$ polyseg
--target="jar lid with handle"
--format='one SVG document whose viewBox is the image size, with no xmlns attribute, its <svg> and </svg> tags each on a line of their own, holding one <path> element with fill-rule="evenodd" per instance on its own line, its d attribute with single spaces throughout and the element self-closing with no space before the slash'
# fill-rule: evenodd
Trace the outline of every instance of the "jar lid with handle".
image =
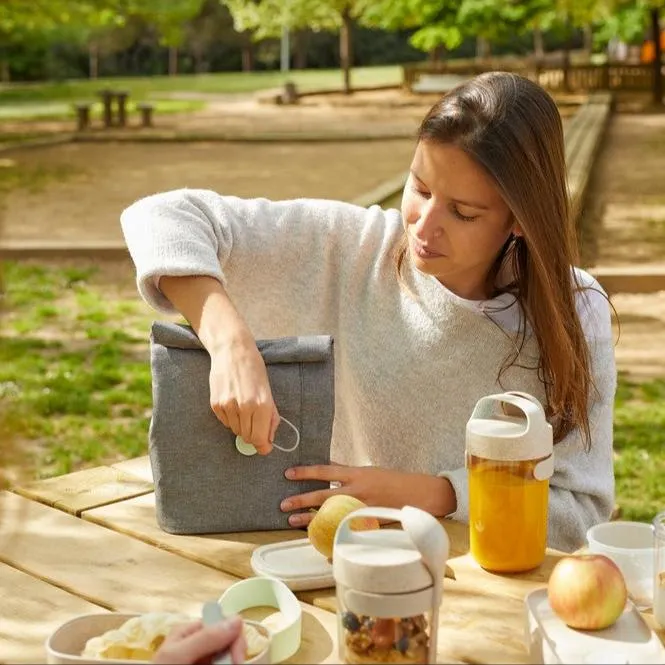
<svg viewBox="0 0 665 665">
<path fill-rule="evenodd" d="M 535 467 L 534 474 L 537 479 L 549 478 L 553 472 L 553 431 L 540 401 L 531 395 L 523 392 L 513 391 L 485 396 L 479 399 L 466 426 L 466 454 L 468 463 L 469 455 L 499 461 L 512 461 L 543 460 Z M 498 404 L 508 404 L 515 408 L 509 413 L 497 411 Z"/>
<path fill-rule="evenodd" d="M 399 509 L 367 507 L 351 512 L 340 524 L 336 533 L 333 551 L 333 569 L 343 626 L 340 635 L 340 650 L 356 647 L 360 650 L 375 649 L 374 656 L 383 649 L 382 657 L 391 658 L 390 662 L 436 662 L 436 640 L 439 608 L 443 592 L 443 581 L 449 550 L 449 541 L 446 531 L 437 519 L 425 511 L 409 506 Z M 353 520 L 360 517 L 369 517 L 400 523 L 403 529 L 385 528 L 367 531 L 353 531 Z M 343 662 L 357 662 L 358 652 L 352 659 L 347 654 Z M 415 659 L 402 661 L 399 656 L 400 650 L 405 657 L 410 655 Z M 388 631 L 388 642 L 377 632 Z M 364 621 L 367 625 L 366 635 L 362 635 Z M 423 618 L 429 616 L 429 626 Z M 353 635 L 344 634 L 347 628 Z"/>
</svg>

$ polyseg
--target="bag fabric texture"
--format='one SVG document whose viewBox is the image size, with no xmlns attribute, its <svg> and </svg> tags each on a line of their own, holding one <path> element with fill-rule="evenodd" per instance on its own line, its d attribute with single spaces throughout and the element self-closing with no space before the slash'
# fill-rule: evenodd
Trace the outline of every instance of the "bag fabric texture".
<svg viewBox="0 0 665 665">
<path fill-rule="evenodd" d="M 285 469 L 298 465 L 329 464 L 334 412 L 334 346 L 332 336 L 292 337 L 257 341 L 257 346 L 266 364 L 271 390 L 279 413 L 300 430 L 300 444 L 292 453 L 275 449 L 268 455 L 245 456 L 236 450 L 234 433 L 220 422 L 211 409 L 209 379 L 211 358 L 190 326 L 171 322 L 153 322 L 150 339 L 153 409 L 149 432 L 149 456 L 154 478 L 157 520 L 163 530 L 176 534 L 193 534 L 288 529 L 288 514 L 280 511 L 280 503 L 286 497 L 330 487 L 326 481 L 288 481 L 284 475 Z M 286 449 L 294 445 L 297 434 L 282 421 L 276 432 L 275 443 Z"/>
</svg>

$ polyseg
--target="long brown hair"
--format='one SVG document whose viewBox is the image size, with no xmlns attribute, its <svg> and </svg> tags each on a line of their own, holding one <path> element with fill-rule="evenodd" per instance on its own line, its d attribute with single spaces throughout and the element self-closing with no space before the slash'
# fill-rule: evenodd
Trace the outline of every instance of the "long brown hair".
<svg viewBox="0 0 665 665">
<path fill-rule="evenodd" d="M 576 282 L 573 267 L 579 258 L 567 184 L 562 120 L 555 102 L 543 88 L 526 78 L 507 72 L 489 72 L 476 77 L 452 90 L 433 106 L 422 122 L 417 137 L 419 141 L 457 145 L 493 177 L 524 237 L 511 236 L 500 252 L 490 274 L 492 295 L 508 291 L 515 294 L 523 314 L 516 350 L 505 359 L 501 372 L 516 363 L 526 338 L 526 323 L 530 324 L 539 347 L 539 375 L 544 384 L 548 411 L 553 421 L 555 441 L 559 441 L 575 427 L 580 427 L 586 444 L 590 445 L 588 405 L 593 384 L 590 371 L 589 350 L 577 312 L 575 293 L 583 287 Z M 398 275 L 407 256 L 407 243 L 403 237 L 395 255 Z M 509 284 L 499 285 L 498 275 L 510 275 Z"/>
</svg>

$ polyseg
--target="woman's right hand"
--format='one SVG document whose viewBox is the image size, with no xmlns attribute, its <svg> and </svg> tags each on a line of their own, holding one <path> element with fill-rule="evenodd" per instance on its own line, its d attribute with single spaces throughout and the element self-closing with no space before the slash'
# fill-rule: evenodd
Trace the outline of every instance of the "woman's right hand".
<svg viewBox="0 0 665 665">
<path fill-rule="evenodd" d="M 211 407 L 218 419 L 246 442 L 255 446 L 259 454 L 265 455 L 271 452 L 276 429 L 281 421 L 272 394 L 264 361 L 251 334 L 247 333 L 223 342 L 209 351 L 211 359 L 210 386 L 210 401 Z"/>
<path fill-rule="evenodd" d="M 212 409 L 220 421 L 247 442 L 255 446 L 260 454 L 268 454 L 272 448 L 272 442 L 280 420 L 272 395 L 265 364 L 250 330 L 234 306 L 222 285 L 217 279 L 206 276 L 191 275 L 187 276 L 162 276 L 158 286 L 174 306 L 192 325 L 211 358 L 210 385 L 210 402 Z"/>
</svg>

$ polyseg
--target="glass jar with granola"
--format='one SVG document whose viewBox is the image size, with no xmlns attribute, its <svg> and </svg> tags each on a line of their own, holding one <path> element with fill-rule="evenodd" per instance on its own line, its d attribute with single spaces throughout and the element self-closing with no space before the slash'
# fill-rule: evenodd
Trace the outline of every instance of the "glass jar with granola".
<svg viewBox="0 0 665 665">
<path fill-rule="evenodd" d="M 448 539 L 441 524 L 429 514 L 410 506 L 400 510 L 381 508 L 363 508 L 349 515 L 338 528 L 333 553 L 333 570 L 337 592 L 339 652 L 340 662 L 350 664 L 383 663 L 407 664 L 436 663 L 436 648 L 439 607 L 441 600 L 448 547 Z M 370 516 L 401 523 L 403 528 L 387 528 L 371 531 L 352 531 L 352 519 L 360 516 Z"/>
</svg>

